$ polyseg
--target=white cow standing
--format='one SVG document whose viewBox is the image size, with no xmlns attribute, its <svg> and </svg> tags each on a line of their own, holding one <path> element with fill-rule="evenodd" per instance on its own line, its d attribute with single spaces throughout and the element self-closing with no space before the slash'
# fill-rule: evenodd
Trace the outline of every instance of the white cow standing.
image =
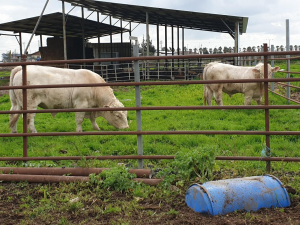
<svg viewBox="0 0 300 225">
<path fill-rule="evenodd" d="M 230 83 L 208 84 L 204 84 L 204 105 L 212 105 L 212 99 L 214 95 L 217 105 L 222 106 L 223 104 L 222 96 L 223 92 L 227 93 L 230 97 L 234 94 L 239 93 L 244 93 L 244 101 L 245 105 L 251 105 L 252 99 L 256 100 L 257 104 L 261 106 L 262 101 L 264 86 L 265 85 L 261 82 L 257 83 Z M 264 79 L 264 64 L 262 63 L 257 64 L 255 67 L 246 67 L 229 65 L 216 62 L 212 62 L 205 66 L 203 76 L 203 80 L 220 80 L 243 79 Z M 277 72 L 281 67 L 271 67 L 268 63 L 268 78 L 271 78 L 273 72 Z"/>
<path fill-rule="evenodd" d="M 112 89 L 107 86 L 100 87 L 51 88 L 37 89 L 27 89 L 27 110 L 35 110 L 38 106 L 44 109 L 61 109 L 74 108 L 78 109 L 83 108 L 98 108 L 107 107 L 114 108 L 125 107 L 115 96 Z M 90 84 L 95 83 L 105 83 L 102 77 L 97 74 L 90 71 L 82 69 L 78 70 L 39 66 L 27 66 L 27 85 L 75 84 L 86 83 Z M 96 122 L 96 118 L 100 116 L 104 117 L 111 125 L 118 129 L 123 129 L 128 128 L 127 111 L 100 111 L 96 112 L 75 112 L 75 117 L 77 126 L 76 131 L 78 132 L 82 132 L 82 125 L 84 118 L 89 118 L 95 130 L 100 130 Z M 21 89 L 10 90 L 11 110 L 21 110 L 23 107 L 23 97 Z M 18 66 L 11 71 L 10 80 L 10 86 L 22 86 L 22 67 Z M 10 128 L 12 133 L 17 133 L 17 124 L 20 114 L 10 114 Z M 36 133 L 37 131 L 34 125 L 34 120 L 35 114 L 33 113 L 28 114 L 28 128 L 31 133 Z M 52 113 L 53 118 L 57 113 Z"/>
</svg>

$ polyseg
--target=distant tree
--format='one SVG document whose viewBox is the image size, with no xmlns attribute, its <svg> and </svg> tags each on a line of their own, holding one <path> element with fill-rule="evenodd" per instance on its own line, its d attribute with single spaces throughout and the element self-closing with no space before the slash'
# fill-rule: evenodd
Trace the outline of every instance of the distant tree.
<svg viewBox="0 0 300 225">
<path fill-rule="evenodd" d="M 172 52 L 174 51 L 175 53 L 175 49 L 171 47 L 169 47 L 169 51 Z"/>
<path fill-rule="evenodd" d="M 218 49 L 218 53 L 223 53 L 222 50 L 222 49 L 221 45 Z"/>
<path fill-rule="evenodd" d="M 143 54 L 141 55 L 147 55 L 147 42 L 144 38 L 143 36 L 143 40 L 139 47 L 139 52 Z M 156 51 L 156 49 L 152 43 L 152 41 L 149 36 L 149 55 L 154 55 Z"/>
<path fill-rule="evenodd" d="M 229 48 L 225 46 L 223 50 L 224 53 L 230 53 L 230 52 Z"/>
<path fill-rule="evenodd" d="M 206 47 L 204 47 L 203 50 L 203 54 L 209 54 L 209 53 Z"/>
</svg>

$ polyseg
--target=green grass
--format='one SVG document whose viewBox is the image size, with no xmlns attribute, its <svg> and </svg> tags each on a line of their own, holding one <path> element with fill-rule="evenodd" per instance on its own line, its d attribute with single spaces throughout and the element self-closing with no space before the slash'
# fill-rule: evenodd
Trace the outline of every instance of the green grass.
<svg viewBox="0 0 300 225">
<path fill-rule="evenodd" d="M 143 131 L 218 130 L 261 131 L 265 130 L 264 110 L 259 110 L 176 110 L 171 111 L 142 111 Z M 265 136 L 219 135 L 152 135 L 154 136 L 143 136 L 144 154 L 149 155 L 161 154 L 166 155 L 173 155 L 180 150 L 186 151 L 199 147 L 211 146 L 216 148 L 218 155 L 260 156 L 265 142 Z M 118 155 L 135 155 L 137 151 L 137 136 L 88 136 L 68 137 L 62 136 L 60 137 L 30 137 L 28 145 L 28 156 L 61 156 Z M 203 105 L 203 85 L 174 85 L 170 86 L 141 86 L 142 106 L 192 106 Z M 36 115 L 35 125 L 38 132 L 73 132 L 76 128 L 74 113 L 58 113 L 54 119 L 48 112 Z M 296 110 L 270 110 L 270 131 L 298 131 L 300 127 L 298 116 L 300 113 Z M 295 157 L 299 156 L 298 148 L 299 136 L 271 136 L 271 142 L 272 156 L 286 156 Z M 12 157 L 17 156 L 22 156 L 22 138 L 0 138 L 0 156 Z M 115 96 L 127 107 L 135 107 L 135 92 L 134 87 L 115 88 Z M 231 98 L 225 93 L 223 97 L 225 105 L 243 105 L 243 94 L 236 94 Z M 0 115 L 0 133 L 9 133 L 9 115 Z M 106 120 L 98 117 L 97 121 L 102 131 L 116 131 L 117 129 L 108 124 Z M 128 111 L 128 119 L 130 126 L 129 131 L 136 131 L 136 117 L 134 111 Z M 287 102 L 277 95 L 270 94 L 270 105 L 283 105 Z M 0 110 L 10 110 L 9 96 L 0 97 Z M 83 131 L 92 131 L 92 124 L 86 119 L 83 124 Z M 18 132 L 22 132 L 22 117 L 18 123 Z"/>
</svg>

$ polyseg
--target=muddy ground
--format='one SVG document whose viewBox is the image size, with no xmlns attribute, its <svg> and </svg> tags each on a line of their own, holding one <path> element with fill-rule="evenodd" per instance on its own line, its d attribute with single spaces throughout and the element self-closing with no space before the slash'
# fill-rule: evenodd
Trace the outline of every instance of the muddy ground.
<svg viewBox="0 0 300 225">
<path fill-rule="evenodd" d="M 45 194 L 39 190 L 43 186 L 36 184 L 1 183 L 0 188 L 0 224 L 84 224 L 161 224 L 195 224 L 199 225 L 204 224 L 216 225 L 231 224 L 271 224 L 275 225 L 290 224 L 300 224 L 300 197 L 293 198 L 291 207 L 285 208 L 261 209 L 256 212 L 234 212 L 227 215 L 219 216 L 212 216 L 196 213 L 186 206 L 185 199 L 185 192 L 183 191 L 163 199 L 152 200 L 151 198 L 138 200 L 131 195 L 114 192 L 109 196 L 109 201 L 99 198 L 97 198 L 90 193 L 88 197 L 81 201 L 82 205 L 81 208 L 75 209 L 71 207 L 65 210 L 61 210 L 63 204 L 68 204 L 68 202 L 55 202 L 52 210 L 44 203 Z M 134 208 L 129 210 L 125 208 L 118 212 L 104 213 L 99 208 L 106 209 L 109 204 L 113 204 L 121 200 L 123 205 L 128 203 L 128 208 L 132 201 L 137 202 Z M 51 184 L 52 190 L 57 189 L 65 189 L 59 184 Z M 35 214 L 31 214 L 30 204 L 34 209 Z M 53 193 L 49 192 L 49 198 L 54 197 Z M 32 198 L 28 204 L 25 199 Z M 69 190 L 78 194 L 80 187 L 77 191 Z M 35 213 L 40 210 L 44 212 Z M 89 190 L 93 193 L 93 188 Z"/>
</svg>

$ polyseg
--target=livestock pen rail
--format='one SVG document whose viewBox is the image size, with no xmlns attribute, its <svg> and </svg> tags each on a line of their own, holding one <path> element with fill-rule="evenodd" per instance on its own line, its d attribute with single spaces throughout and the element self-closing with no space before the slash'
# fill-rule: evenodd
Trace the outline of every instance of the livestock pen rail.
<svg viewBox="0 0 300 225">
<path fill-rule="evenodd" d="M 17 89 L 22 89 L 23 93 L 23 109 L 11 111 L 0 111 L 0 114 L 23 114 L 23 133 L 14 134 L 2 133 L 0 137 L 23 137 L 23 157 L 0 157 L 0 161 L 18 161 L 41 160 L 78 160 L 82 158 L 81 156 L 59 157 L 28 157 L 28 137 L 47 136 L 70 136 L 93 135 L 137 135 L 138 139 L 138 154 L 130 156 L 86 156 L 85 159 L 139 159 L 139 168 L 143 167 L 142 159 L 173 159 L 175 156 L 165 155 L 143 155 L 142 141 L 141 137 L 144 135 L 262 135 L 266 137 L 266 146 L 267 152 L 266 157 L 249 157 L 229 156 L 231 157 L 219 156 L 215 158 L 218 160 L 247 160 L 266 161 L 268 172 L 270 169 L 270 161 L 291 161 L 300 162 L 300 158 L 284 157 L 270 157 L 270 136 L 275 135 L 300 135 L 300 131 L 270 131 L 270 121 L 269 110 L 274 109 L 300 109 L 300 105 L 269 105 L 268 82 L 281 82 L 300 81 L 300 78 L 275 78 L 269 79 L 267 76 L 267 69 L 268 57 L 275 54 L 282 55 L 287 55 L 300 54 L 300 51 L 284 52 L 267 52 L 267 47 L 265 43 L 265 52 L 253 53 L 237 53 L 227 54 L 228 57 L 264 56 L 264 79 L 259 79 L 259 81 L 264 83 L 265 105 L 249 106 L 164 106 L 142 107 L 140 103 L 140 86 L 158 85 L 199 84 L 228 83 L 250 83 L 257 82 L 257 79 L 229 80 L 206 80 L 174 81 L 140 82 L 139 66 L 138 61 L 157 60 L 194 59 L 224 57 L 224 54 L 204 55 L 172 56 L 136 57 L 121 58 L 103 59 L 69 60 L 61 60 L 33 62 L 5 63 L 1 66 L 15 66 L 22 65 L 22 69 L 23 86 L 18 86 L 0 87 L 0 90 Z M 219 110 L 221 109 L 263 109 L 265 112 L 265 127 L 264 131 L 215 131 L 204 130 L 184 131 L 142 131 L 141 111 L 150 110 Z M 134 86 L 136 89 L 136 107 L 112 108 L 65 109 L 27 110 L 27 89 L 57 88 L 86 87 L 99 87 L 101 86 Z M 100 62 L 112 62 L 123 61 L 134 62 L 135 82 L 98 83 L 90 84 L 68 84 L 46 85 L 28 85 L 27 80 L 26 65 L 70 64 Z M 27 113 L 46 113 L 69 112 L 84 112 L 107 111 L 121 111 L 120 110 L 137 111 L 137 131 L 119 131 L 97 132 L 60 132 L 38 133 L 28 133 L 27 128 Z"/>
</svg>

